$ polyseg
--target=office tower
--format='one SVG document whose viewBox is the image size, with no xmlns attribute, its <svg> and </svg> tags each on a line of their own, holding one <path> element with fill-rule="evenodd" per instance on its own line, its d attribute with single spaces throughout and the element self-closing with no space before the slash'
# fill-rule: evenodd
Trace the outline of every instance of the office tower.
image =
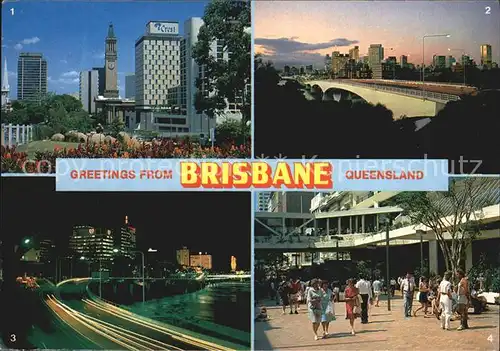
<svg viewBox="0 0 500 351">
<path fill-rule="evenodd" d="M 100 96 L 104 96 L 105 89 L 106 73 L 106 69 L 103 67 L 94 67 L 93 66 L 92 71 L 97 71 L 98 73 L 98 95 Z"/>
<path fill-rule="evenodd" d="M 79 91 L 79 98 L 82 104 L 84 110 L 91 114 L 95 114 L 97 112 L 96 108 L 95 99 L 99 94 L 99 72 L 96 70 L 91 70 L 89 71 L 84 71 L 80 72 Z"/>
<path fill-rule="evenodd" d="M 328 53 L 325 57 L 325 71 L 329 72 L 331 70 L 332 60 L 330 55 Z"/>
<path fill-rule="evenodd" d="M 450 55 L 449 54 L 446 58 L 446 68 L 451 68 L 456 61 L 454 57 Z"/>
<path fill-rule="evenodd" d="M 280 191 L 278 192 L 273 192 L 269 201 L 269 211 L 272 212 L 299 213 L 309 213 L 311 206 L 311 201 L 315 195 L 314 193 L 310 192 L 286 192 Z"/>
<path fill-rule="evenodd" d="M 269 203 L 270 198 L 271 196 L 271 192 L 258 192 L 257 195 L 257 209 L 259 212 L 263 212 L 267 211 Z"/>
<path fill-rule="evenodd" d="M 120 233 L 119 237 L 115 241 L 115 248 L 119 250 L 119 254 L 126 257 L 131 258 L 135 257 L 136 243 L 136 230 L 133 226 L 129 224 L 128 220 L 128 216 L 125 216 L 125 220 L 124 224 L 120 229 Z"/>
<path fill-rule="evenodd" d="M 200 251 L 198 254 L 190 255 L 189 259 L 190 265 L 190 266 L 194 268 L 199 267 L 206 269 L 212 269 L 212 256 L 206 253 L 204 254 L 203 255 Z"/>
<path fill-rule="evenodd" d="M 300 75 L 306 74 L 305 73 L 305 68 L 306 67 L 302 66 L 300 68 Z"/>
<path fill-rule="evenodd" d="M 381 44 L 371 44 L 368 51 L 369 61 L 370 68 L 381 63 L 384 57 L 384 49 Z"/>
<path fill-rule="evenodd" d="M 462 65 L 467 66 L 472 64 L 472 62 L 471 58 L 467 55 L 462 55 L 461 57 L 461 61 Z"/>
<path fill-rule="evenodd" d="M 433 64 L 434 68 L 439 68 L 437 69 L 445 68 L 446 66 L 446 56 L 437 55 L 433 55 Z"/>
<path fill-rule="evenodd" d="M 313 65 L 307 65 L 305 68 L 305 73 L 308 74 L 312 74 L 313 72 Z"/>
<path fill-rule="evenodd" d="M 341 54 L 337 51 L 336 51 L 332 53 L 332 71 L 334 75 L 338 76 L 342 76 L 344 71 L 345 71 L 345 67 L 349 60 L 349 56 L 345 54 Z"/>
<path fill-rule="evenodd" d="M 286 65 L 284 67 L 284 73 L 287 75 L 289 75 L 291 72 L 290 66 Z"/>
<path fill-rule="evenodd" d="M 17 100 L 40 102 L 43 97 L 47 94 L 47 62 L 43 57 L 41 53 L 20 53 L 18 61 L 17 96 Z"/>
<path fill-rule="evenodd" d="M 72 235 L 69 241 L 69 248 L 74 254 L 76 258 L 80 258 L 89 262 L 102 260 L 103 261 L 109 261 L 113 256 L 114 243 L 112 230 L 104 228 L 97 228 L 90 226 L 74 226 Z"/>
<path fill-rule="evenodd" d="M 235 256 L 231 256 L 230 267 L 231 267 L 231 271 L 235 272 L 237 269 L 237 260 Z"/>
<path fill-rule="evenodd" d="M 114 33 L 113 25 L 109 24 L 108 33 L 105 43 L 105 84 L 104 97 L 111 98 L 118 98 L 119 94 L 117 80 L 117 39 Z"/>
<path fill-rule="evenodd" d="M 401 55 L 400 58 L 400 64 L 401 68 L 406 68 L 408 65 L 408 57 L 404 55 Z"/>
<path fill-rule="evenodd" d="M 492 49 L 491 45 L 488 44 L 484 44 L 480 46 L 481 56 L 481 66 L 486 66 L 489 68 L 491 68 L 492 62 Z"/>
<path fill-rule="evenodd" d="M 45 239 L 40 241 L 39 245 L 40 259 L 41 262 L 47 262 L 47 263 L 54 259 L 55 259 L 55 246 L 53 241 L 49 239 Z"/>
<path fill-rule="evenodd" d="M 135 53 L 136 111 L 137 119 L 141 124 L 141 129 L 156 130 L 160 132 L 179 132 L 189 131 L 186 116 L 181 114 L 179 107 L 180 65 L 180 46 L 181 38 L 178 31 L 178 22 L 159 21 L 155 22 L 149 21 L 146 26 L 146 32 L 135 44 Z"/>
<path fill-rule="evenodd" d="M 359 46 L 355 46 L 355 47 L 349 50 L 349 58 L 355 60 L 355 62 L 358 62 L 359 60 Z"/>
<path fill-rule="evenodd" d="M 183 248 L 176 251 L 176 253 L 177 263 L 181 266 L 187 267 L 190 266 L 190 252 L 188 248 L 184 247 Z"/>
<path fill-rule="evenodd" d="M 135 74 L 129 74 L 125 76 L 125 98 L 128 99 L 135 99 Z"/>
<path fill-rule="evenodd" d="M 10 89 L 8 80 L 7 61 L 5 58 L 4 65 L 4 69 L 2 72 L 2 76 L 1 97 L 1 106 L 2 110 L 6 108 L 9 103 L 9 95 Z"/>
</svg>

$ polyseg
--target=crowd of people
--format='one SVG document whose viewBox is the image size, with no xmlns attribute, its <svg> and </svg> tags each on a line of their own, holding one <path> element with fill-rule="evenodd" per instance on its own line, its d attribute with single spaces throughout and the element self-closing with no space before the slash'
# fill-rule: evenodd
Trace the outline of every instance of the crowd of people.
<svg viewBox="0 0 500 351">
<path fill-rule="evenodd" d="M 385 293 L 394 296 L 396 289 L 400 291 L 403 298 L 404 312 L 404 318 L 417 317 L 418 312 L 423 311 L 424 317 L 437 318 L 441 323 L 441 329 L 450 330 L 450 321 L 456 319 L 461 321 L 458 330 L 468 329 L 468 314 L 469 306 L 480 312 L 486 308 L 486 301 L 477 296 L 477 285 L 470 288 L 468 280 L 463 270 L 459 269 L 455 272 L 457 285 L 452 285 L 452 272 L 446 272 L 443 277 L 434 277 L 430 279 L 421 276 L 417 285 L 414 276 L 409 273 L 396 279 L 391 277 L 388 285 L 381 279 L 369 280 L 365 277 L 347 280 L 345 286 L 340 286 L 339 282 L 331 282 L 319 279 L 315 279 L 305 282 L 299 278 L 283 279 L 279 282 L 269 281 L 269 296 L 274 299 L 282 308 L 282 314 L 298 315 L 301 303 L 306 305 L 308 317 L 312 325 L 315 340 L 329 337 L 329 324 L 336 319 L 335 308 L 335 302 L 345 301 L 345 319 L 349 321 L 351 334 L 355 336 L 355 320 L 360 319 L 361 324 L 368 324 L 370 306 L 380 307 L 380 296 Z M 420 306 L 413 308 L 415 293 L 419 293 L 417 299 Z M 261 313 L 256 319 L 268 319 Z M 342 289 L 344 293 L 342 300 L 340 292 Z M 322 336 L 318 333 L 322 326 Z"/>
</svg>

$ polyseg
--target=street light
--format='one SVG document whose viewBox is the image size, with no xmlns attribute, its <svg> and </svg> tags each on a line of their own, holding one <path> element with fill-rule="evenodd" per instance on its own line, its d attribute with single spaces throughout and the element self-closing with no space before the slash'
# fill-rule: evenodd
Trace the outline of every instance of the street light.
<svg viewBox="0 0 500 351">
<path fill-rule="evenodd" d="M 466 84 L 466 65 L 463 59 L 465 55 L 465 50 L 463 49 L 452 49 L 448 48 L 448 51 L 460 51 L 462 54 L 462 61 L 463 71 L 464 83 L 464 87 Z"/>
<path fill-rule="evenodd" d="M 141 251 L 132 251 L 132 253 L 137 253 L 141 254 L 142 262 L 142 277 L 143 285 L 142 283 L 143 297 L 143 305 L 145 302 L 145 256 L 143 252 Z"/>
<path fill-rule="evenodd" d="M 380 217 L 380 220 L 381 218 L 383 224 L 385 224 L 386 228 L 386 239 L 385 237 L 386 245 L 386 280 L 387 296 L 387 300 L 388 306 L 387 304 L 388 311 L 391 311 L 391 303 L 390 288 L 389 290 L 390 284 L 390 265 L 389 258 L 390 260 L 389 251 L 390 239 L 389 235 L 390 231 L 390 226 L 391 222 L 389 217 L 387 214 Z"/>
<path fill-rule="evenodd" d="M 158 251 L 158 250 L 150 248 L 149 247 L 148 252 L 154 253 Z"/>
<path fill-rule="evenodd" d="M 417 234 L 419 234 L 420 240 L 420 275 L 422 278 L 424 269 L 423 266 L 423 235 L 427 233 L 426 232 L 422 230 L 416 230 Z"/>
<path fill-rule="evenodd" d="M 425 87 L 424 83 L 425 81 L 425 38 L 443 37 L 447 37 L 448 39 L 451 35 L 449 34 L 436 34 L 432 35 L 424 35 L 422 38 L 422 97 L 425 101 Z"/>
</svg>

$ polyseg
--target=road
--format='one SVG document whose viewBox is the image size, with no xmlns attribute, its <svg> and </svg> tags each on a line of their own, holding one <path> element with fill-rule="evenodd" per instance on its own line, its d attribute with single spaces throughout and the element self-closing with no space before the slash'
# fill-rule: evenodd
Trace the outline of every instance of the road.
<svg viewBox="0 0 500 351">
<path fill-rule="evenodd" d="M 471 94 L 477 92 L 477 88 L 469 87 L 445 85 L 424 84 L 425 86 L 425 91 L 445 94 L 454 95 L 464 95 Z M 356 82 L 374 85 L 385 85 L 395 87 L 412 89 L 417 90 L 422 90 L 422 84 L 419 82 L 409 83 L 411 82 L 402 82 L 387 80 L 369 80 L 357 79 L 352 81 Z"/>
<path fill-rule="evenodd" d="M 118 307 L 102 301 L 95 301 L 87 298 L 70 300 L 62 300 L 52 293 L 44 293 L 44 301 L 47 307 L 57 316 L 62 328 L 66 334 L 67 330 L 74 331 L 75 337 L 70 343 L 59 348 L 87 349 L 92 348 L 116 350 L 228 350 L 235 349 L 223 346 L 185 334 L 178 330 L 159 323 L 142 318 Z M 84 288 L 88 280 L 82 279 L 75 282 Z M 89 342 L 94 344 L 93 348 L 88 346 Z M 52 349 L 52 344 L 47 347 Z"/>
</svg>

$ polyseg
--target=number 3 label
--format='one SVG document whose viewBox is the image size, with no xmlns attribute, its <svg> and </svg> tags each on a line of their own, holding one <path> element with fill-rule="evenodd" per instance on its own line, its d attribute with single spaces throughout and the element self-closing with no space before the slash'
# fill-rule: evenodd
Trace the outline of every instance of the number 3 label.
<svg viewBox="0 0 500 351">
<path fill-rule="evenodd" d="M 10 342 L 14 342 L 13 343 L 17 341 L 16 336 L 15 334 L 11 334 L 10 338 Z"/>
</svg>

